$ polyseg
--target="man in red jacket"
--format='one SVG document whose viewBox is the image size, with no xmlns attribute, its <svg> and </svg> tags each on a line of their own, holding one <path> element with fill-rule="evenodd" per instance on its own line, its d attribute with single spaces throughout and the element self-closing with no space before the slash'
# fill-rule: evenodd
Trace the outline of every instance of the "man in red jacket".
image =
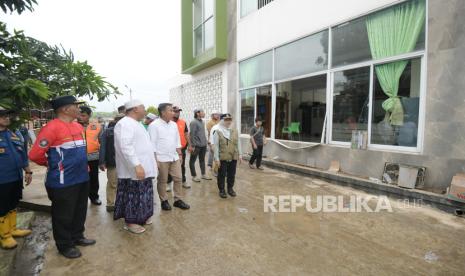
<svg viewBox="0 0 465 276">
<path fill-rule="evenodd" d="M 67 258 L 77 258 L 82 255 L 76 246 L 86 246 L 95 244 L 95 240 L 85 239 L 84 234 L 84 227 L 87 211 L 87 199 L 89 192 L 89 178 L 85 140 L 83 136 L 83 127 L 75 121 L 79 114 L 79 103 L 74 96 L 63 96 L 52 100 L 52 106 L 58 118 L 49 122 L 46 126 L 42 128 L 29 154 L 30 160 L 42 166 L 48 166 L 47 175 L 45 184 L 49 198 L 52 202 L 52 226 L 54 239 L 59 252 Z"/>
</svg>

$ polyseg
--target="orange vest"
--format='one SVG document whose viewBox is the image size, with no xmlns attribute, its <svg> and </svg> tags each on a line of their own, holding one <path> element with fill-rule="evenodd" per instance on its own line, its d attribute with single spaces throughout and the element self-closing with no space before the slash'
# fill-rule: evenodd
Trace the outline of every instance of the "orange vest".
<svg viewBox="0 0 465 276">
<path fill-rule="evenodd" d="M 101 131 L 101 127 L 99 124 L 95 123 L 88 123 L 90 124 L 86 127 L 85 134 L 86 141 L 87 147 L 87 153 L 89 154 L 98 152 L 100 147 L 99 140 L 99 135 Z"/>
<path fill-rule="evenodd" d="M 176 122 L 178 129 L 180 137 L 181 143 L 181 147 L 184 148 L 187 146 L 187 141 L 185 137 L 186 122 L 184 120 L 180 119 L 179 118 Z"/>
</svg>

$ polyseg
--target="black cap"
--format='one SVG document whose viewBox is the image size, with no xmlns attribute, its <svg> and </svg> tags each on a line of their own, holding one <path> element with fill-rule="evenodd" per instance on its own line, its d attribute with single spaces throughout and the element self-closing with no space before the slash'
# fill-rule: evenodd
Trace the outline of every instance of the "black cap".
<svg viewBox="0 0 465 276">
<path fill-rule="evenodd" d="M 76 104 L 82 104 L 85 102 L 81 101 L 79 101 L 73 96 L 68 95 L 64 96 L 61 96 L 56 98 L 52 100 L 51 101 L 52 108 L 55 110 L 59 109 L 59 108 L 67 105 Z"/>
<path fill-rule="evenodd" d="M 220 117 L 220 119 L 224 119 L 222 120 L 228 119 L 232 119 L 232 115 L 228 113 L 224 113 L 226 114 L 222 114 Z"/>
<path fill-rule="evenodd" d="M 85 113 L 89 115 L 89 117 L 92 113 L 92 109 L 90 107 L 86 106 L 80 106 L 80 111 L 81 113 Z"/>
<path fill-rule="evenodd" d="M 14 112 L 13 110 L 7 109 L 4 108 L 0 106 L 0 115 L 6 115 L 13 114 Z"/>
</svg>

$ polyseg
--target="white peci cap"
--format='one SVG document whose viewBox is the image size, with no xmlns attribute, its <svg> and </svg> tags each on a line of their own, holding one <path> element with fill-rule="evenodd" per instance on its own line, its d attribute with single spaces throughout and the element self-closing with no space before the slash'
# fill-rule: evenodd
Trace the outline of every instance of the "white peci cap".
<svg viewBox="0 0 465 276">
<path fill-rule="evenodd" d="M 152 113 L 148 113 L 146 116 L 146 118 L 148 118 L 152 120 L 156 120 L 157 118 L 157 116 L 156 115 Z"/>
<path fill-rule="evenodd" d="M 125 103 L 125 105 L 124 105 L 126 110 L 136 107 L 143 105 L 143 102 L 139 100 L 135 99 Z"/>
</svg>

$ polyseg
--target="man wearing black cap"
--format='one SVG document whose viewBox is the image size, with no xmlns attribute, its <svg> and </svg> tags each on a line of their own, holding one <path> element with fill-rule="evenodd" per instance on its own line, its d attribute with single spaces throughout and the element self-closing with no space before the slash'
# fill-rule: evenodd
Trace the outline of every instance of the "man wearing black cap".
<svg viewBox="0 0 465 276">
<path fill-rule="evenodd" d="M 95 240 L 91 240 L 84 237 L 85 223 L 87 211 L 87 199 L 89 191 L 89 179 L 86 148 L 86 144 L 83 134 L 83 127 L 75 121 L 79 114 L 79 103 L 74 96 L 63 96 L 50 101 L 57 117 L 42 128 L 29 154 L 30 160 L 48 168 L 45 184 L 49 198 L 52 202 L 52 226 L 54 239 L 59 252 L 67 258 L 77 258 L 81 256 L 80 250 L 75 246 L 86 246 L 95 244 Z"/>
</svg>

